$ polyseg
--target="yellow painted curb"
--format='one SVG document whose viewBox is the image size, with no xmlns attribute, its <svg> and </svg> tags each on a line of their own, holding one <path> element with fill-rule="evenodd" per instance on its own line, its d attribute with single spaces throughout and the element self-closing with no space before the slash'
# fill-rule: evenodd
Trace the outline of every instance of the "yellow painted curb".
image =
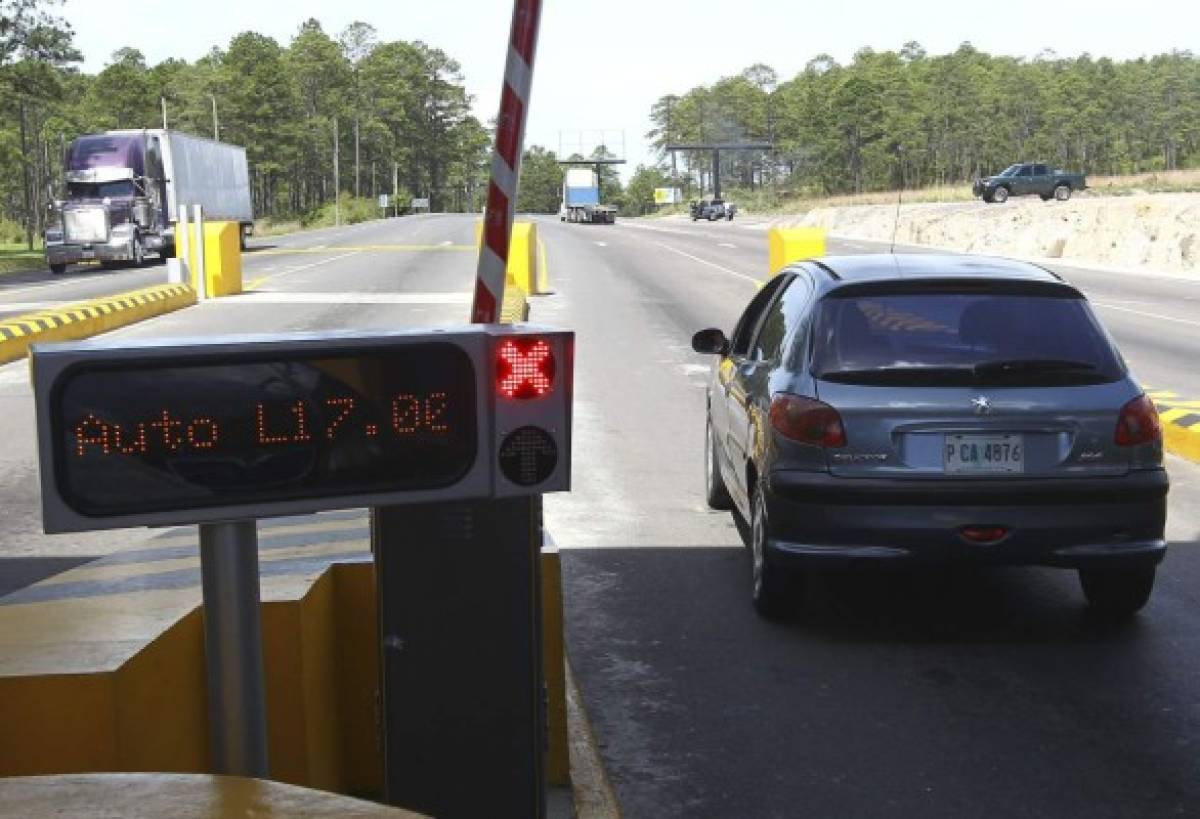
<svg viewBox="0 0 1200 819">
<path fill-rule="evenodd" d="M 101 299 L 73 304 L 58 308 L 0 320 L 0 365 L 26 356 L 30 345 L 36 343 L 83 339 L 195 304 L 197 295 L 191 287 L 181 284 L 155 286 Z"/>
<path fill-rule="evenodd" d="M 1185 409 L 1172 409 L 1160 415 L 1163 424 L 1164 444 L 1167 450 L 1178 456 L 1200 463 L 1200 423 L 1194 422 L 1190 425 L 1184 425 L 1180 420 L 1187 419 L 1197 419 L 1197 412 Z"/>
<path fill-rule="evenodd" d="M 1171 453 L 1200 464 L 1200 402 L 1185 399 L 1173 392 L 1146 388 L 1146 394 L 1154 403 L 1159 413 L 1163 428 L 1164 447 Z"/>
</svg>

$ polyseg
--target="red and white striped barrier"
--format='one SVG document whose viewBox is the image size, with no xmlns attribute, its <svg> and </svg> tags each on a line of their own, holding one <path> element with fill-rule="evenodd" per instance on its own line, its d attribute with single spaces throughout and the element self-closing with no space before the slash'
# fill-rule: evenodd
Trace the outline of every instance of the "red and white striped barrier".
<svg viewBox="0 0 1200 819">
<path fill-rule="evenodd" d="M 491 170 L 471 322 L 476 323 L 493 323 L 497 321 L 504 290 L 508 254 L 515 208 L 517 189 L 541 11 L 541 0 L 514 0 L 514 9 Z"/>
</svg>

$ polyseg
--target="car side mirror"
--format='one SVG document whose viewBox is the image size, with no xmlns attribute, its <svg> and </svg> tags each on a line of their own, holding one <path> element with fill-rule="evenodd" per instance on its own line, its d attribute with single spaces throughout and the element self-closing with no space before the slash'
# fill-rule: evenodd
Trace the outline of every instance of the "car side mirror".
<svg viewBox="0 0 1200 819">
<path fill-rule="evenodd" d="M 695 352 L 706 354 L 724 355 L 729 352 L 730 345 L 723 331 L 717 328 L 709 328 L 697 332 L 692 338 L 692 347 Z"/>
</svg>

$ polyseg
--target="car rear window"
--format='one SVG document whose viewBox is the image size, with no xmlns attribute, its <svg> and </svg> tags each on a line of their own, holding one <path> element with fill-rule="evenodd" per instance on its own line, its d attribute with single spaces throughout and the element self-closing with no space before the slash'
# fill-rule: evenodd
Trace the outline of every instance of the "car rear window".
<svg viewBox="0 0 1200 819">
<path fill-rule="evenodd" d="M 812 373 L 819 378 L 851 383 L 1018 385 L 1107 383 L 1124 376 L 1124 366 L 1084 299 L 1059 295 L 1001 294 L 974 292 L 866 295 L 828 298 L 819 305 L 814 328 Z"/>
</svg>

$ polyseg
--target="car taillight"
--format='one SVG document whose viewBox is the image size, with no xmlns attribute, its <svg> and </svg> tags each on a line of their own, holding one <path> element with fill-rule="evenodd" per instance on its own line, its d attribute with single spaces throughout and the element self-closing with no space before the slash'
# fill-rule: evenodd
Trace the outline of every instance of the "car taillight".
<svg viewBox="0 0 1200 819">
<path fill-rule="evenodd" d="M 1115 432 L 1115 443 L 1120 446 L 1132 446 L 1160 441 L 1162 437 L 1162 426 L 1156 409 L 1152 401 L 1146 395 L 1141 395 L 1125 404 L 1120 411 Z"/>
<path fill-rule="evenodd" d="M 846 435 L 841 417 L 833 407 L 814 399 L 790 394 L 779 394 L 774 397 L 770 406 L 769 416 L 772 427 L 786 438 L 800 443 L 828 448 L 839 448 L 846 445 Z"/>
</svg>

